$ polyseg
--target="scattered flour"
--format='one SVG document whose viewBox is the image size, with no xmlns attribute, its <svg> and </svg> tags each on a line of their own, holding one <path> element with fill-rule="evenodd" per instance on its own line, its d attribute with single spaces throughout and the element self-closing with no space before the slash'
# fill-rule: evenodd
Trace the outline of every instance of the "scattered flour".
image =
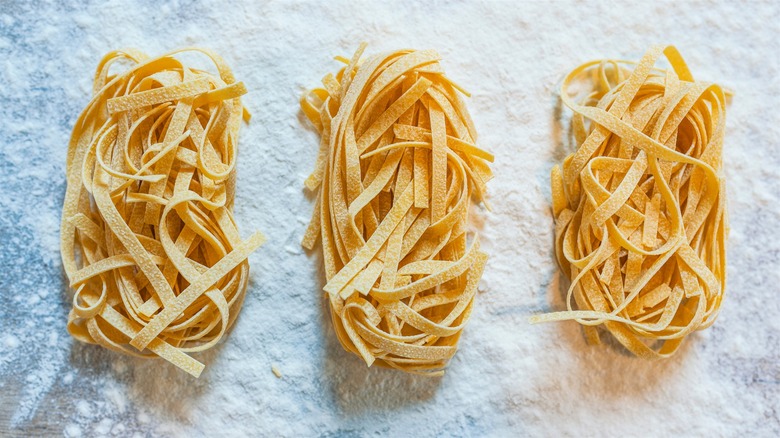
<svg viewBox="0 0 780 438">
<path fill-rule="evenodd" d="M 81 427 L 75 424 L 67 424 L 63 432 L 64 436 L 71 438 L 75 438 L 83 436 L 82 435 Z"/>
<path fill-rule="evenodd" d="M 6 349 L 10 350 L 15 348 L 19 346 L 19 339 L 15 336 L 12 334 L 7 334 L 4 339 L 3 342 Z"/>
<path fill-rule="evenodd" d="M 777 122 L 780 68 L 776 42 L 780 9 L 778 2 L 731 3 L 663 2 L 528 3 L 483 1 L 422 4 L 406 2 L 237 2 L 143 1 L 133 8 L 118 0 L 78 2 L 4 2 L 0 16 L 0 234 L 0 435 L 105 436 L 194 436 L 531 435 L 701 435 L 780 436 L 780 301 L 776 300 L 780 258 L 780 126 Z M 236 216 L 244 236 L 259 228 L 271 238 L 251 259 L 251 281 L 244 309 L 228 341 L 197 357 L 208 366 L 198 381 L 162 362 L 134 359 L 75 342 L 64 331 L 69 304 L 59 258 L 58 240 L 67 141 L 74 121 L 89 99 L 93 69 L 106 51 L 135 46 L 153 55 L 185 45 L 208 45 L 223 55 L 250 90 L 244 101 L 255 117 L 242 129 Z M 367 368 L 359 359 L 340 350 L 321 298 L 321 258 L 298 247 L 314 203 L 301 185 L 316 160 L 317 135 L 306 126 L 296 104 L 301 92 L 334 68 L 333 55 L 350 55 L 361 40 L 369 42 L 369 52 L 408 47 L 439 49 L 448 75 L 474 93 L 468 103 L 484 147 L 496 153 L 495 180 L 490 185 L 492 212 L 477 208 L 473 217 L 490 258 L 474 315 L 447 374 L 438 380 Z M 556 86 L 567 71 L 585 60 L 610 56 L 637 59 L 649 45 L 676 43 L 698 78 L 721 81 L 736 91 L 729 113 L 725 149 L 732 231 L 727 298 L 715 326 L 689 339 L 676 357 L 666 361 L 643 362 L 611 346 L 587 347 L 575 323 L 528 326 L 528 315 L 562 306 L 562 283 L 552 256 L 549 169 L 565 155 L 566 110 L 559 107 Z M 284 370 L 284 378 L 276 379 L 273 369 Z"/>
</svg>

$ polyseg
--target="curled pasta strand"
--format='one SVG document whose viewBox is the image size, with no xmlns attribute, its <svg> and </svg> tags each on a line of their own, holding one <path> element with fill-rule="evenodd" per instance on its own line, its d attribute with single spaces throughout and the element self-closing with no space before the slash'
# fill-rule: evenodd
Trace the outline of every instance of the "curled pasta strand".
<svg viewBox="0 0 780 438">
<path fill-rule="evenodd" d="M 722 147 L 725 124 L 725 92 L 719 85 L 696 81 L 675 47 L 651 47 L 639 63 L 611 60 L 589 62 L 573 70 L 563 81 L 560 98 L 573 111 L 572 134 L 578 149 L 552 170 L 553 211 L 556 223 L 556 256 L 563 272 L 572 280 L 566 299 L 567 311 L 534 316 L 532 322 L 575 320 L 584 326 L 589 342 L 598 342 L 598 333 L 593 326 L 602 326 L 633 354 L 644 358 L 669 357 L 679 348 L 684 337 L 715 322 L 724 294 L 726 271 L 725 243 L 728 230 L 722 162 Z M 585 82 L 590 87 L 578 97 L 569 94 L 573 84 Z M 657 69 L 654 64 L 664 55 L 672 67 L 668 70 Z"/>
<path fill-rule="evenodd" d="M 460 96 L 461 89 L 445 76 L 436 51 L 403 50 L 362 58 L 363 44 L 351 60 L 339 58 L 346 65 L 336 74 L 325 75 L 322 88 L 312 89 L 301 98 L 301 109 L 320 133 L 322 139 L 315 169 L 304 185 L 318 194 L 317 203 L 302 245 L 310 249 L 321 240 L 327 279 L 324 289 L 328 294 L 334 328 L 343 348 L 362 357 L 369 366 L 373 364 L 426 375 L 440 375 L 456 349 L 458 339 L 468 319 L 487 256 L 480 250 L 478 238 L 467 239 L 468 208 L 472 196 L 481 201 L 492 172 L 488 166 L 494 156 L 476 146 L 476 131 Z"/>
<path fill-rule="evenodd" d="M 67 330 L 79 341 L 99 344 L 108 349 L 141 357 L 160 356 L 197 378 L 204 366 L 186 353 L 207 350 L 221 339 L 235 320 L 244 299 L 248 278 L 248 257 L 264 240 L 259 232 L 242 242 L 232 215 L 238 133 L 242 117 L 247 118 L 239 97 L 247 91 L 217 54 L 201 49 L 184 49 L 152 59 L 135 50 L 114 51 L 106 55 L 97 67 L 93 98 L 75 124 L 68 151 L 67 166 L 67 187 L 62 214 L 61 249 L 64 269 L 75 292 Z M 176 55 L 186 51 L 204 53 L 219 74 L 192 68 L 179 61 Z M 118 60 L 131 65 L 124 72 L 112 73 L 112 68 Z"/>
</svg>

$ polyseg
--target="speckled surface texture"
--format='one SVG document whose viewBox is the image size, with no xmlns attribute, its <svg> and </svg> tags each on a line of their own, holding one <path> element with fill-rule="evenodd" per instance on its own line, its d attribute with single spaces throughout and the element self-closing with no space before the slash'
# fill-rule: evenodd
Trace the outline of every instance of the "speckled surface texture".
<svg viewBox="0 0 780 438">
<path fill-rule="evenodd" d="M 778 49 L 780 2 L 628 2 L 580 3 L 454 2 L 411 3 L 317 2 L 142 2 L 132 7 L 117 0 L 94 2 L 0 2 L 0 404 L 0 436 L 44 435 L 61 436 L 372 436 L 557 436 L 780 435 L 780 269 L 780 118 L 780 57 Z M 208 365 L 198 381 L 163 362 L 129 358 L 72 341 L 64 330 L 69 300 L 59 257 L 58 238 L 67 143 L 74 120 L 88 101 L 94 67 L 107 50 L 133 46 L 155 55 L 186 45 L 207 45 L 223 55 L 250 90 L 244 101 L 255 117 L 242 129 L 236 216 L 244 236 L 260 228 L 270 241 L 251 257 L 251 284 L 243 311 L 228 341 L 197 358 Z M 314 203 L 301 184 L 316 160 L 317 134 L 304 123 L 296 102 L 301 92 L 335 67 L 332 55 L 350 55 L 361 41 L 369 42 L 369 52 L 407 47 L 438 49 L 448 74 L 474 94 L 468 103 L 484 147 L 496 153 L 495 180 L 490 183 L 492 212 L 476 209 L 474 223 L 490 256 L 474 315 L 444 378 L 415 377 L 367 366 L 338 346 L 322 298 L 321 258 L 298 247 Z M 725 155 L 731 225 L 727 297 L 714 327 L 691 337 L 672 360 L 649 362 L 633 358 L 614 346 L 587 347 L 576 323 L 528 326 L 529 314 L 562 307 L 561 280 L 553 259 L 548 171 L 567 151 L 564 137 L 566 112 L 558 106 L 557 87 L 564 73 L 583 61 L 605 57 L 639 58 L 648 46 L 659 43 L 677 44 L 697 78 L 718 81 L 736 91 L 728 113 Z M 275 378 L 272 365 L 284 375 Z"/>
</svg>

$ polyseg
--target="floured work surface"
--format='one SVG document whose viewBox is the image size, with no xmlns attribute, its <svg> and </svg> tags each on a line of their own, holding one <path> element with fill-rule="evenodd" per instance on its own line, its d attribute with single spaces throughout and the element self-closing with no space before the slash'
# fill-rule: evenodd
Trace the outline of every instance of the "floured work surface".
<svg viewBox="0 0 780 438">
<path fill-rule="evenodd" d="M 180 435 L 340 435 L 581 436 L 585 430 L 611 436 L 674 435 L 778 435 L 779 332 L 776 293 L 780 247 L 780 154 L 774 95 L 778 90 L 777 23 L 766 18 L 780 15 L 776 2 L 698 4 L 686 2 L 615 3 L 470 2 L 421 8 L 416 2 L 384 4 L 342 1 L 268 4 L 237 0 L 234 8 L 206 3 L 151 4 L 136 9 L 112 0 L 84 5 L 5 3 L 0 12 L 0 112 L 0 178 L 3 184 L 1 226 L 15 233 L 2 244 L 0 287 L 0 428 L 10 435 Z M 120 47 L 138 47 L 151 55 L 190 45 L 208 46 L 222 55 L 248 89 L 241 102 L 252 111 L 252 122 L 242 127 L 234 214 L 243 236 L 258 228 L 270 237 L 250 258 L 249 286 L 243 308 L 227 341 L 195 356 L 207 366 L 197 380 L 161 360 L 138 359 L 72 340 L 64 329 L 70 305 L 59 253 L 59 226 L 65 183 L 66 144 L 78 114 L 87 106 L 94 79 L 88 75 L 103 54 Z M 467 103 L 482 145 L 496 156 L 487 194 L 492 213 L 478 207 L 469 215 L 481 249 L 489 255 L 469 323 L 443 378 L 428 378 L 367 365 L 359 357 L 343 350 L 335 334 L 322 288 L 327 282 L 319 249 L 308 253 L 299 246 L 316 201 L 301 185 L 315 166 L 318 135 L 300 111 L 298 97 L 337 65 L 330 56 L 351 53 L 363 40 L 374 54 L 409 47 L 437 49 L 449 77 L 472 94 Z M 601 348 L 587 345 L 576 322 L 528 325 L 528 316 L 565 308 L 566 281 L 555 260 L 549 171 L 575 149 L 566 139 L 570 113 L 557 96 L 563 78 L 575 65 L 607 57 L 638 60 L 651 44 L 676 44 L 698 81 L 716 81 L 736 91 L 728 110 L 723 155 L 730 225 L 726 295 L 715 325 L 690 335 L 673 357 L 659 361 L 639 360 L 607 340 Z"/>
</svg>

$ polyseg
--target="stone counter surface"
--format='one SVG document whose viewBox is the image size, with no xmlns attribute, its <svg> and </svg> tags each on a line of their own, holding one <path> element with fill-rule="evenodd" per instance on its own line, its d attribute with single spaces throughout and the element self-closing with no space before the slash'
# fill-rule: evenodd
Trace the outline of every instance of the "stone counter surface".
<svg viewBox="0 0 780 438">
<path fill-rule="evenodd" d="M 0 395 L 0 436 L 635 436 L 780 436 L 780 116 L 779 2 L 346 2 L 232 2 L 0 1 Z M 73 341 L 65 331 L 69 297 L 60 261 L 58 241 L 67 144 L 74 121 L 90 98 L 93 72 L 104 52 L 134 46 L 153 56 L 190 44 L 211 47 L 222 55 L 250 90 L 244 101 L 254 117 L 241 131 L 236 215 L 243 237 L 260 228 L 270 241 L 250 257 L 251 281 L 242 314 L 226 342 L 196 357 L 207 365 L 197 381 L 163 361 L 130 358 Z M 314 204 L 302 183 L 314 165 L 319 138 L 298 110 L 298 96 L 337 66 L 334 55 L 351 55 L 361 41 L 369 43 L 368 53 L 406 47 L 438 49 L 449 76 L 473 94 L 468 104 L 484 147 L 496 154 L 495 178 L 489 185 L 492 213 L 477 207 L 473 224 L 490 256 L 473 315 L 445 377 L 429 379 L 371 367 L 341 349 L 331 328 L 322 293 L 321 258 L 298 246 Z M 562 280 L 552 254 L 553 227 L 548 172 L 570 149 L 564 138 L 569 111 L 560 107 L 557 87 L 568 70 L 587 60 L 609 57 L 637 60 L 653 44 L 676 44 L 696 78 L 718 82 L 734 90 L 728 116 L 724 158 L 731 226 L 727 296 L 715 326 L 691 336 L 671 360 L 643 361 L 612 345 L 588 346 L 575 322 L 529 326 L 528 315 L 563 307 Z"/>
</svg>

